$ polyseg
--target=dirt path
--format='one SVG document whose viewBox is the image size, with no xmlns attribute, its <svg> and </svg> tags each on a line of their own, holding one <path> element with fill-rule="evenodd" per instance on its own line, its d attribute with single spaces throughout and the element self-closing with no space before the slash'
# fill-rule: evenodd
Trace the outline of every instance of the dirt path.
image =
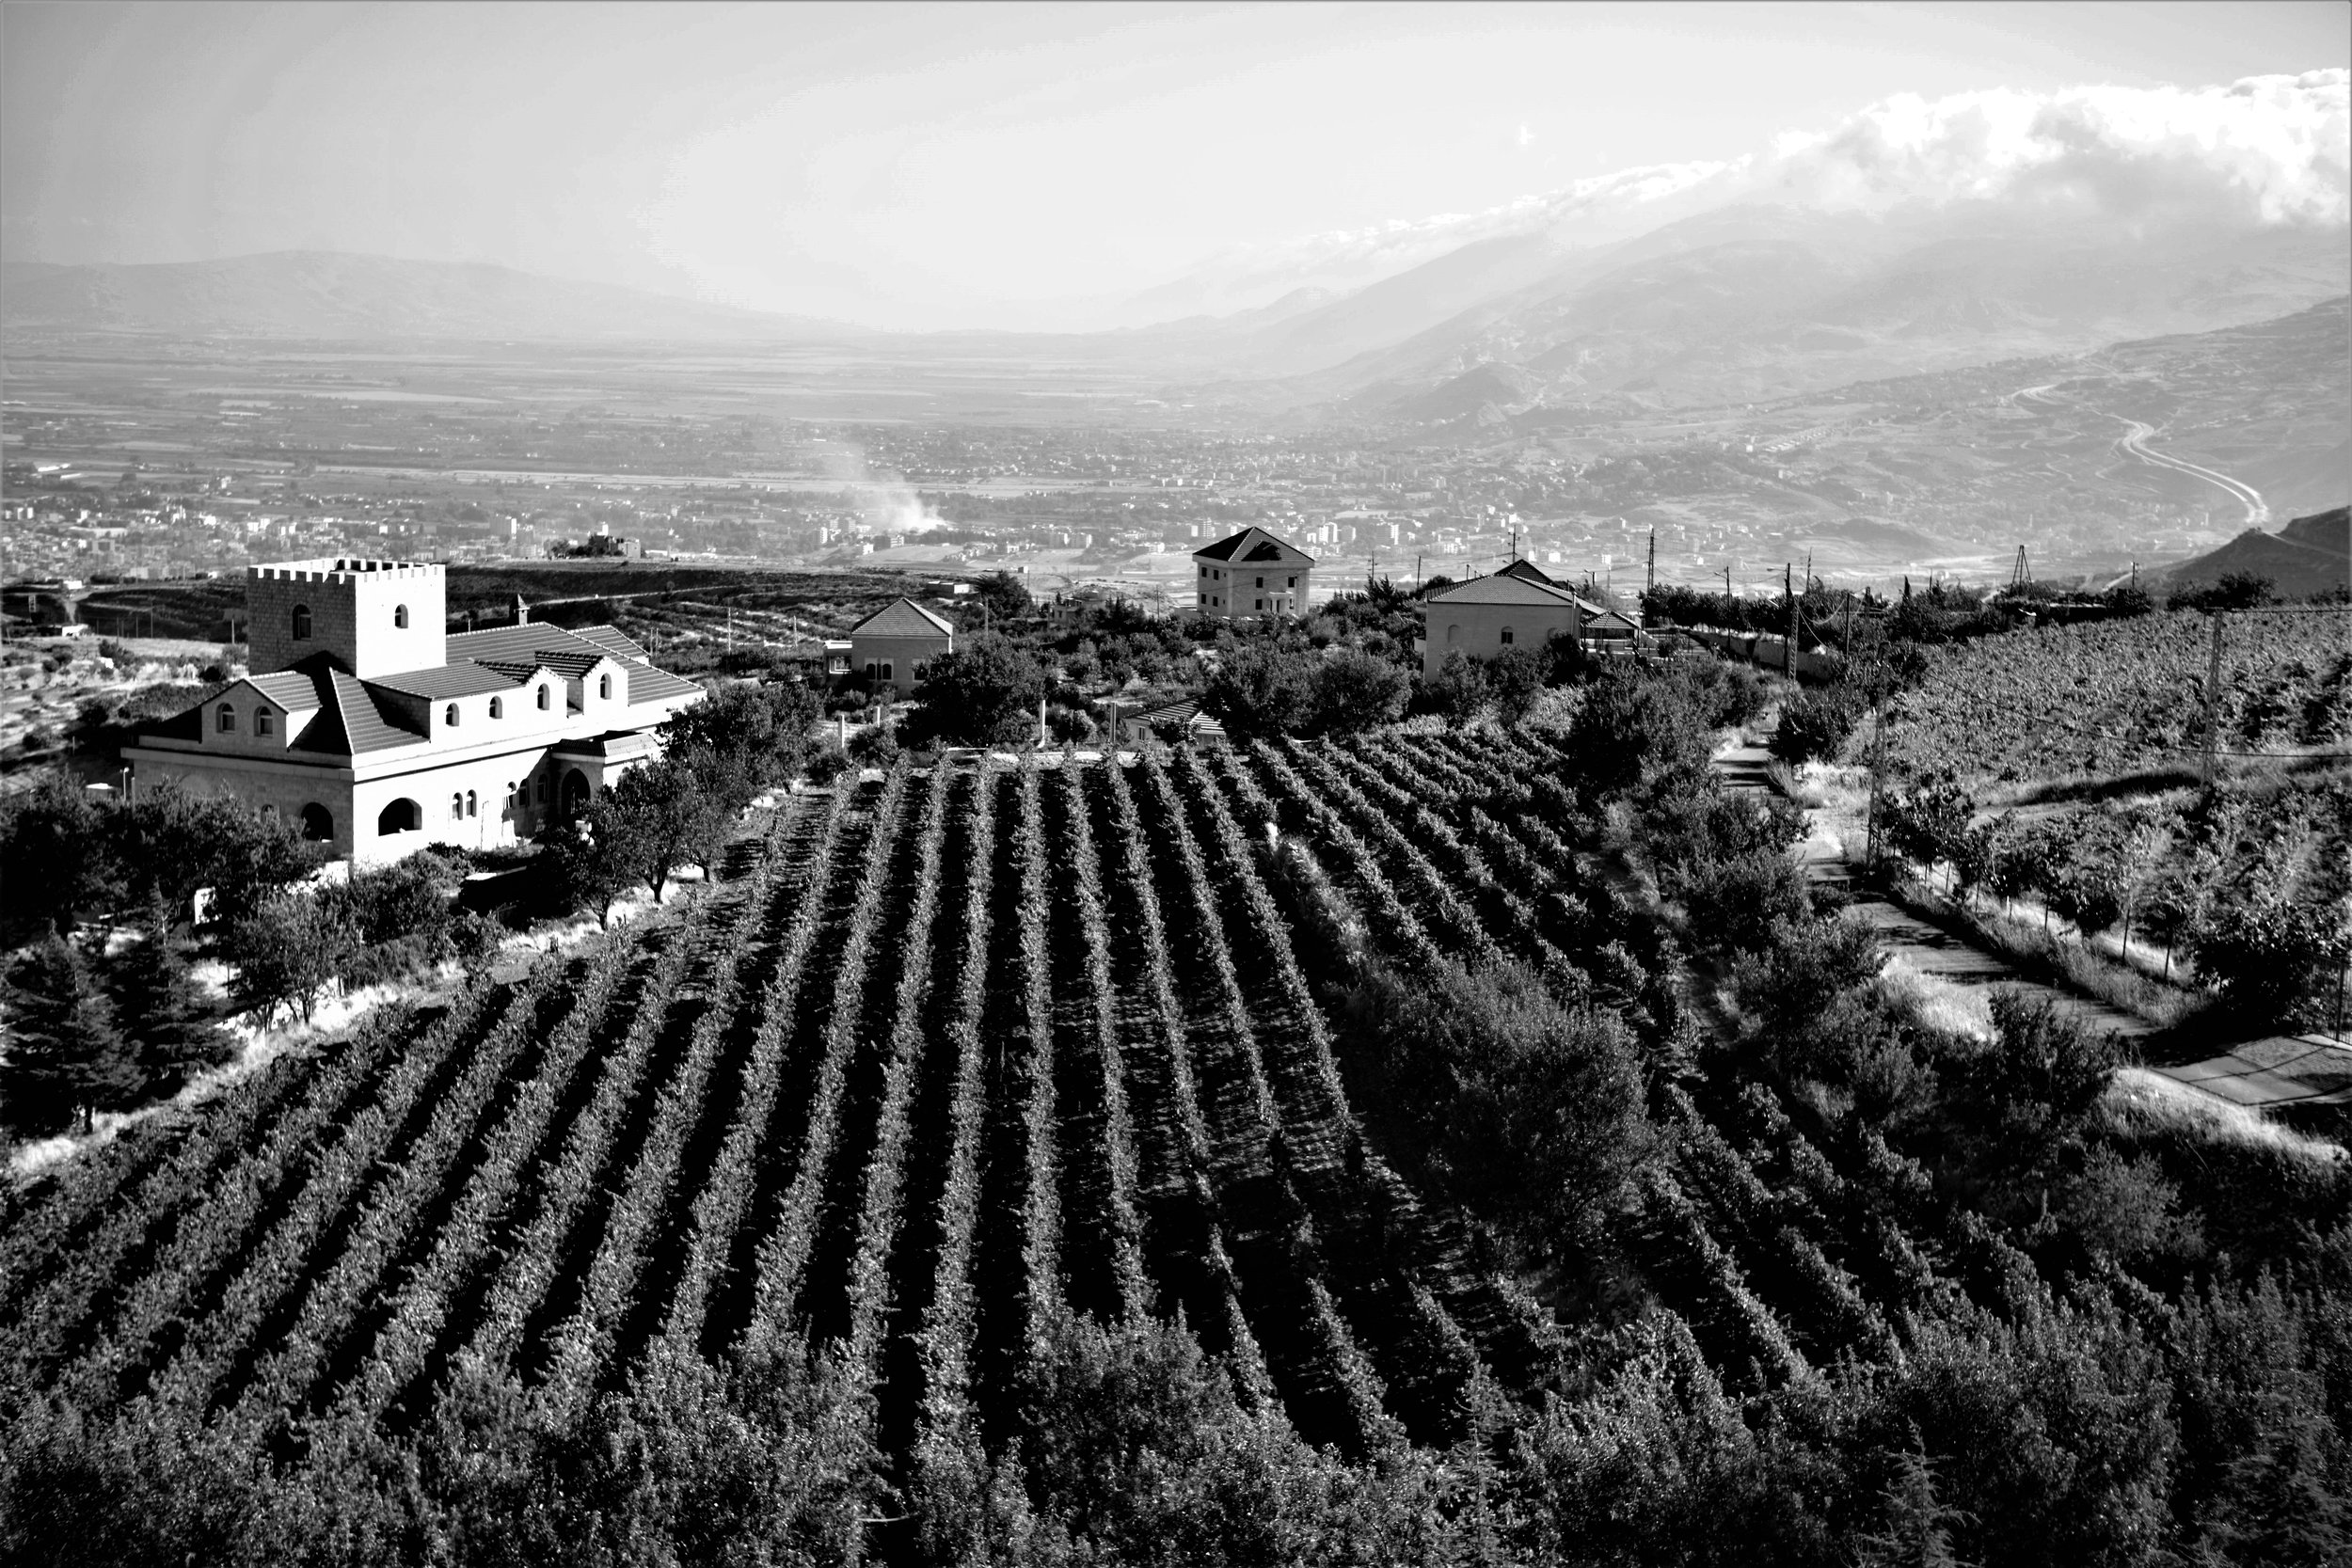
<svg viewBox="0 0 2352 1568">
<path fill-rule="evenodd" d="M 1871 893 L 1855 889 L 1841 844 L 1819 811 L 1807 810 L 1808 836 L 1802 849 L 1808 882 L 1844 893 L 1852 914 L 1877 931 L 1890 958 L 1931 979 L 1972 990 L 2009 984 L 2035 1000 L 2045 999 L 2085 1026 L 2130 1039 L 2153 1034 L 2155 1027 L 2146 1021 L 2099 1000 L 2073 993 L 2020 974 L 2005 957 L 1982 949 Z M 1772 755 L 1762 744 L 1719 745 L 1710 763 L 1730 790 L 1773 790 L 1768 770 Z"/>
</svg>

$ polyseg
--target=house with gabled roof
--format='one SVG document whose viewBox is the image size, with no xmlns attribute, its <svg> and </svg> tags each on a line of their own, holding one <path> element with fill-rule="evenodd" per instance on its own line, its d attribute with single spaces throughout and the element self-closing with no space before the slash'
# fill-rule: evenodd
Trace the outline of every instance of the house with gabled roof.
<svg viewBox="0 0 2352 1568">
<path fill-rule="evenodd" d="M 434 843 L 481 848 L 516 841 L 576 814 L 630 766 L 658 753 L 655 726 L 705 696 L 701 687 L 652 665 L 645 650 L 610 626 L 572 631 L 527 622 L 464 634 L 447 634 L 445 567 L 422 562 L 325 559 L 255 565 L 246 572 L 253 673 L 169 720 L 145 727 L 125 752 L 135 794 L 167 783 L 195 792 L 230 795 L 285 818 L 358 863 L 383 863 Z"/>
<path fill-rule="evenodd" d="M 935 612 L 902 595 L 858 624 L 850 632 L 850 673 L 863 675 L 875 691 L 886 687 L 902 698 L 912 693 L 926 666 L 933 659 L 954 651 L 955 626 Z"/>
<path fill-rule="evenodd" d="M 1488 576 L 1446 585 L 1422 600 L 1423 676 L 1434 676 L 1453 652 L 1478 660 L 1489 659 L 1517 645 L 1539 652 L 1555 636 L 1582 640 L 1621 624 L 1630 635 L 1631 622 L 1568 591 L 1523 558 Z"/>
<path fill-rule="evenodd" d="M 1308 604 L 1314 558 L 1267 531 L 1254 525 L 1196 551 L 1196 613 L 1216 619 L 1303 613 Z"/>
</svg>

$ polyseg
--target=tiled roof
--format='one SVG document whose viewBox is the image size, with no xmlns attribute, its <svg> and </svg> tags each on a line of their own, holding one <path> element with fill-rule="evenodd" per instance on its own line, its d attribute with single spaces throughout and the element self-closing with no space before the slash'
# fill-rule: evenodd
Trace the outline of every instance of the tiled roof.
<svg viewBox="0 0 2352 1568">
<path fill-rule="evenodd" d="M 278 706 L 292 711 L 318 708 L 325 700 L 318 691 L 311 676 L 294 670 L 287 670 L 248 677 L 246 683 Z"/>
<path fill-rule="evenodd" d="M 521 659 L 546 650 L 604 655 L 610 650 L 556 626 L 528 623 L 448 636 L 445 645 L 449 662 Z"/>
<path fill-rule="evenodd" d="M 1523 557 L 1513 561 L 1495 575 L 1518 577 L 1530 581 L 1549 586 L 1555 585 L 1554 580 Z"/>
<path fill-rule="evenodd" d="M 942 617 L 907 598 L 901 596 L 852 627 L 851 636 L 918 637 L 952 636 L 955 626 Z"/>
<path fill-rule="evenodd" d="M 580 678 L 600 662 L 613 657 L 599 650 L 562 650 L 542 648 L 529 656 L 535 663 L 567 678 Z"/>
<path fill-rule="evenodd" d="M 1499 574 L 1448 586 L 1430 595 L 1426 603 L 1517 605 L 1555 608 L 1578 608 L 1590 614 L 1598 612 L 1567 592 L 1550 584 L 1532 581 L 1522 576 Z"/>
<path fill-rule="evenodd" d="M 644 662 L 650 660 L 650 653 L 610 625 L 579 628 L 571 634 L 576 639 L 590 642 L 621 659 Z"/>
<path fill-rule="evenodd" d="M 369 678 L 366 684 L 408 695 L 428 699 L 451 698 L 507 690 L 517 684 L 516 679 L 482 663 L 458 662 L 442 666 Z"/>
<path fill-rule="evenodd" d="M 539 658 L 528 657 L 515 660 L 496 659 L 485 659 L 479 661 L 483 667 L 508 676 L 517 684 L 528 681 L 532 675 L 548 667 Z"/>
<path fill-rule="evenodd" d="M 631 662 L 624 666 L 628 675 L 627 700 L 631 705 L 659 701 L 698 692 L 702 689 L 693 682 L 648 664 Z"/>
<path fill-rule="evenodd" d="M 1248 560 L 1251 561 L 1277 560 L 1312 565 L 1314 558 L 1261 528 L 1252 526 L 1194 552 L 1195 558 L 1217 561 Z"/>
<path fill-rule="evenodd" d="M 350 756 L 422 742 L 427 737 L 402 725 L 379 707 L 362 681 L 339 669 L 326 672 L 331 699 L 329 709 L 296 742 L 294 749 Z"/>
</svg>

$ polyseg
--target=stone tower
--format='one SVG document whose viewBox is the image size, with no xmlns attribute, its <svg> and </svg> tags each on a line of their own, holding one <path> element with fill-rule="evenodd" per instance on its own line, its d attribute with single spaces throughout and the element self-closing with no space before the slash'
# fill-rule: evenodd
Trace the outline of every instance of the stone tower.
<svg viewBox="0 0 2352 1568">
<path fill-rule="evenodd" d="M 250 669 L 256 674 L 281 670 L 320 652 L 355 675 L 372 677 L 445 665 L 446 568 L 437 563 L 325 558 L 254 565 L 247 569 Z"/>
</svg>

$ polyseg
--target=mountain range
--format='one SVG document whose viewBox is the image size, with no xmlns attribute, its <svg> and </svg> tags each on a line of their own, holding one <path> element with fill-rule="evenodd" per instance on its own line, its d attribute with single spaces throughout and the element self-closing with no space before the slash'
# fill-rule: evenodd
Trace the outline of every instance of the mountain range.
<svg viewBox="0 0 2352 1568">
<path fill-rule="evenodd" d="M 136 264 L 6 263 L 0 270 L 0 320 L 11 332 L 148 333 L 177 337 L 220 336 L 340 341 L 438 339 L 479 341 L 635 340 L 835 341 L 861 335 L 832 322 L 743 310 L 609 285 L 548 277 L 494 264 L 427 261 L 336 252 L 287 251 L 189 262 Z"/>
<path fill-rule="evenodd" d="M 932 351 L 1108 365 L 1181 388 L 1210 408 L 1305 413 L 1382 423 L 1441 423 L 1491 407 L 1507 416 L 1543 408 L 1619 412 L 1779 398 L 1868 380 L 2277 319 L 2345 292 L 2352 277 L 2352 230 L 2334 225 L 2124 221 L 2104 212 L 2037 209 L 2004 200 L 1875 215 L 1752 202 L 1702 213 L 1610 245 L 1573 246 L 1544 231 L 1480 239 L 1383 280 L 1337 295 L 1303 291 L 1254 310 L 1109 333 L 899 335 L 480 265 L 304 251 L 145 266 L 8 263 L 0 281 L 0 320 L 11 333 L 130 333 L 327 340 L 644 341 L 858 345 L 895 357 Z"/>
</svg>

